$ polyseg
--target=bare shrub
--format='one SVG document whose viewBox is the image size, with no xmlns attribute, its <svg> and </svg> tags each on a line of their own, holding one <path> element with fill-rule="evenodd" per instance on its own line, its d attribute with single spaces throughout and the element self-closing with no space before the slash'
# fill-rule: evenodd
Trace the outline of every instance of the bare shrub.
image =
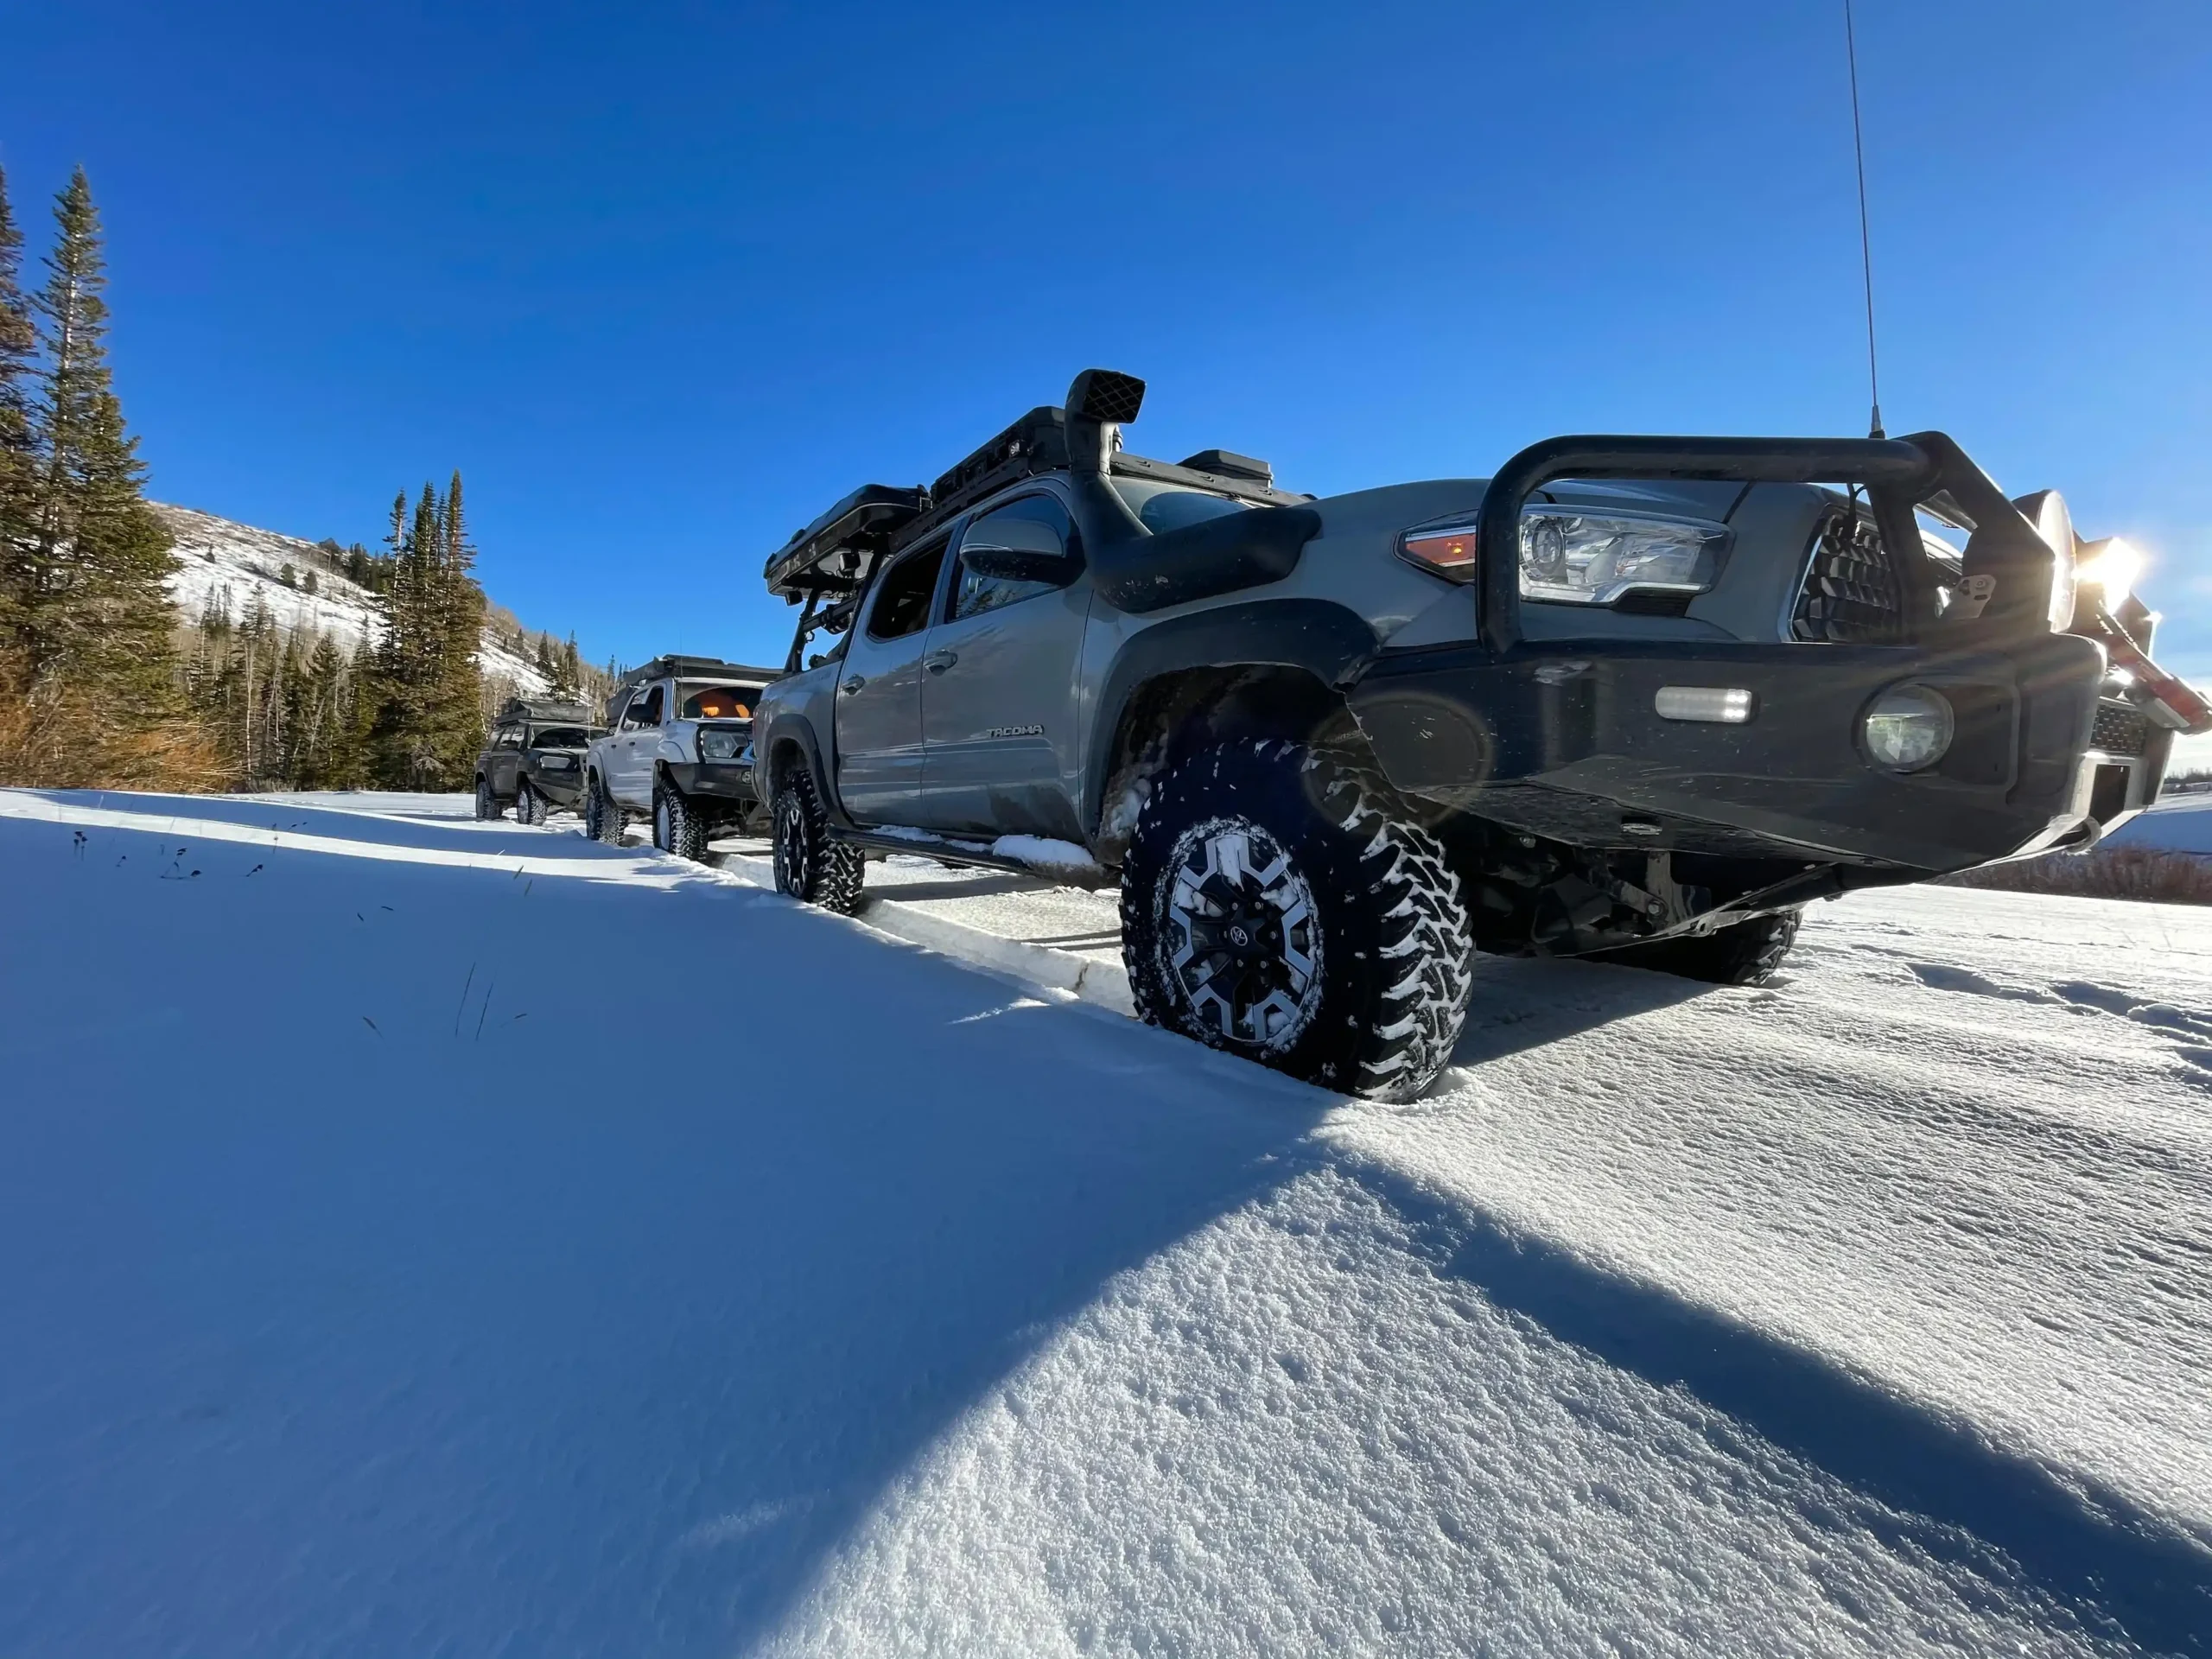
<svg viewBox="0 0 2212 1659">
<path fill-rule="evenodd" d="M 217 747 L 204 728 L 188 716 L 171 715 L 150 722 L 122 722 L 84 690 L 55 683 L 26 687 L 22 674 L 0 658 L 0 786 L 134 789 L 207 793 L 230 787 L 232 779 Z"/>
<path fill-rule="evenodd" d="M 2151 848 L 2120 846 L 1986 866 L 1942 879 L 1948 884 L 1987 889 L 2158 902 L 2212 905 L 2212 860 Z"/>
</svg>

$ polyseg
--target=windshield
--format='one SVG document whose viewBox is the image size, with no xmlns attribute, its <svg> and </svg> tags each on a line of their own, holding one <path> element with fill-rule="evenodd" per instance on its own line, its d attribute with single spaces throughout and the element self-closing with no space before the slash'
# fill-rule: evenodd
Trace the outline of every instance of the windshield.
<svg viewBox="0 0 2212 1659">
<path fill-rule="evenodd" d="M 566 726 L 540 728 L 531 738 L 531 747 L 537 749 L 580 748 L 588 746 L 589 734 L 583 727 Z"/>
<path fill-rule="evenodd" d="M 1192 488 L 1130 478 L 1113 477 L 1110 484 L 1143 524 L 1154 534 L 1164 533 L 1249 508 L 1251 504 Z"/>
<path fill-rule="evenodd" d="M 760 688 L 737 684 L 683 688 L 677 719 L 709 719 L 720 718 L 750 719 Z"/>
</svg>

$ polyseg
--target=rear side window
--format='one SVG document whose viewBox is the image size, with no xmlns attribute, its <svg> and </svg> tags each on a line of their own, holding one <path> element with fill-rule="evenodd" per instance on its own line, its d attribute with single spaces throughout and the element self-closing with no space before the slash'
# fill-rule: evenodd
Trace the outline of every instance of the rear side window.
<svg viewBox="0 0 2212 1659">
<path fill-rule="evenodd" d="M 742 686 L 716 686 L 703 688 L 683 688 L 677 718 L 685 720 L 723 718 L 750 719 L 760 688 Z"/>
<path fill-rule="evenodd" d="M 931 549 L 904 557 L 887 570 L 879 584 L 868 626 L 869 638 L 878 640 L 890 640 L 914 633 L 927 626 L 930 605 L 946 549 L 942 542 Z"/>
</svg>

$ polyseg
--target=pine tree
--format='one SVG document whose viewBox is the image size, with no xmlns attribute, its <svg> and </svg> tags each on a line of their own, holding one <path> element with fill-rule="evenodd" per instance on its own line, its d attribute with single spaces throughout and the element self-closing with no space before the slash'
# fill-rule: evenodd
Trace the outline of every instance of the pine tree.
<svg viewBox="0 0 2212 1659">
<path fill-rule="evenodd" d="M 0 173 L 0 640 L 19 638 L 29 595 L 24 587 L 24 560 L 35 543 L 35 525 L 33 490 L 36 470 L 31 415 L 31 383 L 38 335 L 20 284 L 22 234 L 16 226 L 6 194 L 4 173 Z"/>
<path fill-rule="evenodd" d="M 470 775 L 484 735 L 483 684 L 480 659 L 486 607 L 483 594 L 473 575 L 475 550 L 467 536 L 461 474 L 455 469 L 437 516 L 440 533 L 438 652 L 434 695 L 434 747 L 442 784 L 456 788 Z"/>
<path fill-rule="evenodd" d="M 582 699 L 583 693 L 583 671 L 576 640 L 572 632 L 558 654 L 551 679 L 553 696 L 572 702 Z"/>
<path fill-rule="evenodd" d="M 106 356 L 105 277 L 99 218 L 81 168 L 55 202 L 56 236 L 41 289 L 26 299 L 18 284 L 20 238 L 10 215 L 0 210 L 0 779 L 67 785 L 201 787 L 221 781 L 221 758 L 190 717 L 165 580 L 173 568 L 169 537 L 141 497 L 143 467 L 112 389 Z"/>
<path fill-rule="evenodd" d="M 31 303 L 44 334 L 45 383 L 33 414 L 40 467 L 28 600 L 16 637 L 34 682 L 49 674 L 95 690 L 120 727 L 143 728 L 170 713 L 172 616 L 163 583 L 173 567 L 169 537 L 141 498 L 143 468 L 111 389 L 105 345 L 107 320 L 99 224 L 85 175 L 79 168 L 56 203 L 57 240 L 47 261 L 49 278 Z"/>
</svg>

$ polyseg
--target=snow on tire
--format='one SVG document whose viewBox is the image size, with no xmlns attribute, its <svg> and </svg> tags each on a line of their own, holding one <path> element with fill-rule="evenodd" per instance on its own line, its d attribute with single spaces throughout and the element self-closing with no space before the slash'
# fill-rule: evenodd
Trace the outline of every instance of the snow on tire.
<svg viewBox="0 0 2212 1659">
<path fill-rule="evenodd" d="M 660 849 L 691 861 L 702 861 L 706 854 L 708 840 L 704 823 L 680 791 L 664 779 L 656 784 L 653 817 L 654 843 Z"/>
<path fill-rule="evenodd" d="M 1474 951 L 1459 883 L 1439 842 L 1408 816 L 1378 773 L 1351 753 L 1274 740 L 1226 743 L 1198 751 L 1160 777 L 1143 807 L 1125 856 L 1121 892 L 1124 960 L 1141 1018 L 1328 1088 L 1396 1102 L 1418 1096 L 1448 1061 L 1465 1019 Z"/>
<path fill-rule="evenodd" d="M 827 817 L 816 791 L 810 774 L 798 769 L 777 790 L 772 806 L 772 867 L 778 891 L 842 914 L 853 914 L 859 909 L 863 888 L 863 861 L 858 849 L 831 839 Z"/>
<path fill-rule="evenodd" d="M 590 837 L 605 844 L 619 846 L 621 842 L 624 827 L 624 814 L 613 801 L 600 775 L 593 774 L 587 781 L 583 804 L 586 832 Z"/>
</svg>

